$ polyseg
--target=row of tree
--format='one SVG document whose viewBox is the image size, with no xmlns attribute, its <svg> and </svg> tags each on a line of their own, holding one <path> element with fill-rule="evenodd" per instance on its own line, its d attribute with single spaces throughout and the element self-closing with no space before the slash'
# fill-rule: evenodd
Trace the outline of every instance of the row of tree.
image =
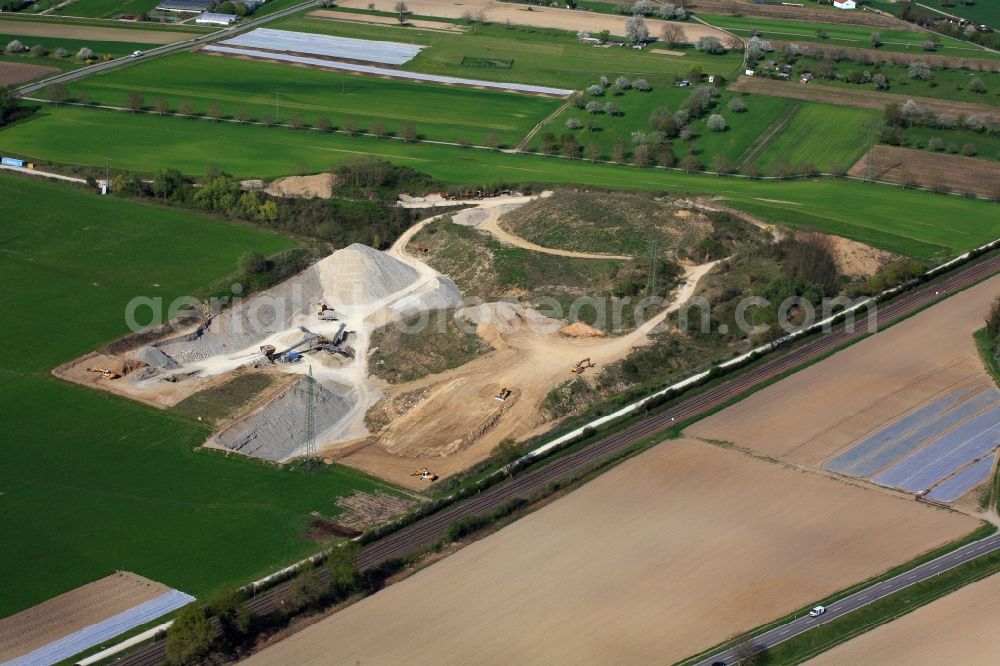
<svg viewBox="0 0 1000 666">
<path fill-rule="evenodd" d="M 166 647 L 168 662 L 179 666 L 211 661 L 210 657 L 216 654 L 220 658 L 232 657 L 242 647 L 249 644 L 262 631 L 285 623 L 295 614 L 342 600 L 369 587 L 356 565 L 360 548 L 352 542 L 332 549 L 322 566 L 318 566 L 310 562 L 303 566 L 285 587 L 280 611 L 270 618 L 252 615 L 247 608 L 246 595 L 234 587 L 226 586 L 211 595 L 205 603 L 195 602 L 187 606 L 179 613 L 167 634 Z"/>
</svg>

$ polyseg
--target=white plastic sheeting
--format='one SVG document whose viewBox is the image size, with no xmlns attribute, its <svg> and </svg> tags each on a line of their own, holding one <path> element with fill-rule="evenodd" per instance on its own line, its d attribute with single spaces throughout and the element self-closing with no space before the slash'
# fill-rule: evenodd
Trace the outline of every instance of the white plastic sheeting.
<svg viewBox="0 0 1000 666">
<path fill-rule="evenodd" d="M 394 42 L 346 38 L 310 33 L 263 28 L 259 28 L 219 43 L 226 45 L 248 47 L 291 52 L 394 65 L 402 65 L 418 55 L 423 46 Z"/>
<path fill-rule="evenodd" d="M 462 85 L 528 93 L 543 94 L 563 97 L 573 94 L 573 90 L 514 83 L 493 82 L 413 72 L 351 63 L 333 61 L 314 58 L 223 46 L 207 45 L 205 51 L 259 58 L 264 58 L 288 62 L 304 64 L 336 70 L 354 72 L 391 77 L 422 82 Z"/>
<path fill-rule="evenodd" d="M 193 597 L 177 590 L 171 590 L 159 596 L 96 624 L 91 625 L 8 662 L 1 666 L 46 666 L 57 663 L 100 644 L 134 628 L 143 625 L 194 601 Z"/>
</svg>

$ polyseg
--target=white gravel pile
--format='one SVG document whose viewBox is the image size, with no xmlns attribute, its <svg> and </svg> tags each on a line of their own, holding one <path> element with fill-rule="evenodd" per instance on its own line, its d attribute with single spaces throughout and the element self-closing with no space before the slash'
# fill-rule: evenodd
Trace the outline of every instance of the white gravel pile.
<svg viewBox="0 0 1000 666">
<path fill-rule="evenodd" d="M 291 387 L 278 395 L 257 411 L 212 438 L 218 446 L 246 455 L 276 462 L 300 455 L 306 444 L 306 434 L 308 392 L 309 377 L 304 377 Z M 336 392 L 317 381 L 313 387 L 315 430 L 317 435 L 330 428 L 351 411 L 354 403 L 349 397 Z"/>
<path fill-rule="evenodd" d="M 462 303 L 461 292 L 450 278 L 439 276 L 421 285 L 411 293 L 410 293 L 392 302 L 391 308 L 403 318 L 426 311 L 458 308 Z"/>
<path fill-rule="evenodd" d="M 324 300 L 324 295 L 318 272 L 314 266 L 265 292 L 254 296 L 212 318 L 208 325 L 189 335 L 157 345 L 166 354 L 182 364 L 197 361 L 224 354 L 229 354 L 258 345 L 269 336 L 287 329 L 295 324 L 295 320 L 315 311 L 316 304 Z"/>
<path fill-rule="evenodd" d="M 387 254 L 361 244 L 353 244 L 332 254 L 316 264 L 328 300 L 334 307 L 361 305 L 376 302 L 404 289 L 415 282 L 419 276 L 415 269 Z"/>
</svg>

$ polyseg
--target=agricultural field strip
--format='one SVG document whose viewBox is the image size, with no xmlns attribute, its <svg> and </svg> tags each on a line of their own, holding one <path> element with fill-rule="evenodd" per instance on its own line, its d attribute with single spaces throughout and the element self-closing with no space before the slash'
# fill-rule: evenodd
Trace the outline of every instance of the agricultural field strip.
<svg viewBox="0 0 1000 666">
<path fill-rule="evenodd" d="M 953 476 L 936 486 L 926 497 L 933 500 L 944 502 L 951 502 L 963 496 L 975 487 L 989 479 L 993 469 L 996 458 L 996 453 L 989 455 L 970 465 Z"/>
<path fill-rule="evenodd" d="M 222 45 L 245 47 L 311 55 L 327 56 L 333 58 L 371 62 L 393 65 L 402 65 L 416 57 L 425 46 L 386 41 L 367 40 L 265 28 L 259 28 L 218 43 Z"/>
<path fill-rule="evenodd" d="M 482 87 L 492 89 L 566 97 L 572 94 L 574 90 L 524 84 L 492 82 L 429 74 L 425 74 L 353 63 L 332 61 L 323 59 L 222 46 L 208 45 L 203 50 L 208 52 L 251 57 L 303 64 L 340 71 L 354 72 L 379 76 L 387 76 L 411 81 Z"/>
<path fill-rule="evenodd" d="M 36 666 L 40 664 L 53 664 L 105 642 L 134 628 L 148 623 L 192 602 L 195 598 L 177 590 L 170 590 L 157 597 L 111 617 L 73 633 L 38 649 L 7 662 L 4 666 Z"/>
<path fill-rule="evenodd" d="M 1000 444 L 1000 404 L 987 411 L 967 421 L 939 439 L 899 462 L 874 478 L 873 482 L 915 492 L 922 491 L 943 480 L 966 465 L 987 454 Z"/>
<path fill-rule="evenodd" d="M 910 453 L 922 445 L 935 440 L 947 431 L 994 404 L 1000 394 L 994 387 L 970 396 L 971 388 L 964 388 L 929 404 L 885 427 L 823 465 L 827 470 L 859 477 L 868 477 Z"/>
<path fill-rule="evenodd" d="M 663 412 L 649 416 L 621 431 L 553 461 L 549 464 L 488 489 L 468 500 L 426 517 L 365 547 L 357 565 L 363 569 L 377 566 L 387 560 L 405 555 L 419 547 L 437 540 L 449 525 L 460 518 L 483 514 L 502 505 L 511 498 L 530 496 L 552 482 L 589 466 L 681 421 L 691 418 L 726 402 L 756 385 L 796 367 L 803 362 L 835 349 L 846 341 L 861 335 L 860 331 L 847 332 L 839 329 L 833 333 L 813 341 L 752 371 L 692 397 Z M 935 285 L 902 295 L 881 312 L 891 320 L 902 317 L 930 304 L 937 298 L 935 288 L 954 291 L 986 279 L 1000 270 L 1000 258 L 991 258 L 965 269 Z M 248 607 L 253 614 L 264 615 L 279 610 L 291 584 L 286 582 L 257 595 Z M 119 666 L 143 666 L 160 663 L 165 657 L 165 642 L 157 641 L 123 657 Z M 966 561 L 985 554 L 964 546 L 947 557 L 953 561 Z M 1000 547 L 1000 537 L 990 537 L 969 546 L 989 546 L 989 552 Z M 772 631 L 775 643 L 785 641 L 785 637 L 777 638 L 780 628 Z M 855 608 L 846 608 L 837 614 L 845 614 Z M 320 578 L 325 578 L 326 570 L 320 570 Z M 714 659 L 703 661 L 707 666 Z M 796 633 L 812 628 L 807 626 Z"/>
</svg>

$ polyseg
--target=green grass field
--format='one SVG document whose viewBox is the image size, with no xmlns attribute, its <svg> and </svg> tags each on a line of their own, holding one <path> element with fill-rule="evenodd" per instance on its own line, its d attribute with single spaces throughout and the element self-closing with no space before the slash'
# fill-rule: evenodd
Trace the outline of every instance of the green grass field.
<svg viewBox="0 0 1000 666">
<path fill-rule="evenodd" d="M 1000 104 L 1000 73 L 984 71 L 966 70 L 951 70 L 933 69 L 931 78 L 927 80 L 919 80 L 909 77 L 908 67 L 887 64 L 873 65 L 860 65 L 850 61 L 830 62 L 834 70 L 842 79 L 831 80 L 818 76 L 813 77 L 812 83 L 854 89 L 875 90 L 874 84 L 850 83 L 843 79 L 852 72 L 857 73 L 868 71 L 873 75 L 878 72 L 884 73 L 890 84 L 888 92 L 895 94 L 945 99 L 991 105 Z M 792 78 L 794 81 L 801 72 L 816 72 L 819 61 L 811 58 L 800 58 L 796 63 Z M 976 78 L 986 86 L 986 92 L 978 93 L 969 90 L 970 83 Z"/>
<path fill-rule="evenodd" d="M 113 157 L 115 167 L 147 172 L 173 166 L 187 173 L 201 174 L 212 164 L 241 177 L 274 177 L 302 170 L 317 172 L 370 155 L 422 171 L 450 184 L 502 183 L 572 183 L 611 188 L 685 192 L 724 196 L 730 204 L 773 221 L 835 233 L 893 251 L 929 260 L 944 258 L 994 239 L 998 235 L 997 204 L 849 181 L 753 181 L 653 169 L 647 169 L 454 147 L 278 128 L 250 127 L 221 122 L 207 131 L 207 122 L 68 107 L 47 107 L 35 117 L 0 130 L 0 149 L 6 154 L 63 163 L 104 167 L 104 156 Z"/>
<path fill-rule="evenodd" d="M 831 171 L 841 166 L 845 171 L 865 153 L 867 145 L 862 129 L 866 121 L 879 118 L 879 112 L 818 104 L 802 104 L 794 113 L 788 126 L 769 143 L 757 161 L 757 166 L 766 172 L 779 160 L 784 160 L 793 167 L 809 160 L 822 171 Z"/>
<path fill-rule="evenodd" d="M 109 18 L 121 15 L 139 15 L 151 10 L 158 4 L 158 0 L 75 0 L 74 2 L 58 9 L 53 13 L 70 16 L 101 18 Z M 56 4 L 60 4 L 53 0 L 49 0 Z"/>
<path fill-rule="evenodd" d="M 407 70 L 469 78 L 481 77 L 493 81 L 529 83 L 579 89 L 594 82 L 603 74 L 613 79 L 622 73 L 630 78 L 646 77 L 657 91 L 663 89 L 661 77 L 687 73 L 693 65 L 701 65 L 706 73 L 715 72 L 727 75 L 739 66 L 741 59 L 738 55 L 707 56 L 692 49 L 678 57 L 620 48 L 598 48 L 577 42 L 574 33 L 516 26 L 483 25 L 464 33 L 447 33 L 404 27 L 367 25 L 295 16 L 275 22 L 267 27 L 364 39 L 400 41 L 428 46 L 414 59 L 401 67 Z M 461 66 L 464 57 L 483 58 L 514 61 L 509 69 L 496 68 L 485 70 Z"/>
<path fill-rule="evenodd" d="M 19 62 L 26 62 L 51 66 L 67 65 L 71 67 L 78 67 L 84 65 L 74 57 L 82 47 L 93 49 L 97 60 L 106 55 L 117 57 L 129 54 L 136 50 L 148 49 L 148 45 L 123 42 L 113 42 L 93 41 L 58 38 L 26 36 L 18 36 L 15 31 L 10 33 L 0 33 L 0 45 L 4 46 L 12 40 L 17 39 L 30 48 L 38 43 L 49 49 L 49 56 L 39 58 L 26 54 L 16 56 Z M 56 58 L 53 54 L 59 48 L 65 48 L 71 55 L 67 58 Z M 9 26 L 0 24 L 0 28 L 16 28 L 16 26 Z"/>
<path fill-rule="evenodd" d="M 196 110 L 203 113 L 211 104 L 218 104 L 224 114 L 231 116 L 242 107 L 255 119 L 274 112 L 277 92 L 281 121 L 298 114 L 306 123 L 314 123 L 318 116 L 330 118 L 336 127 L 351 119 L 361 128 L 369 128 L 374 120 L 382 120 L 391 132 L 396 132 L 405 121 L 413 121 L 418 133 L 432 140 L 453 141 L 465 140 L 482 145 L 491 132 L 496 131 L 504 144 L 511 145 L 560 104 L 559 100 L 510 93 L 425 84 L 301 68 L 282 64 L 249 61 L 191 53 L 181 53 L 83 80 L 71 86 L 73 94 L 85 92 L 97 103 L 123 107 L 129 91 L 141 91 L 148 106 L 159 98 L 165 99 L 173 110 L 185 101 L 192 102 Z"/>
<path fill-rule="evenodd" d="M 210 432 L 195 420 L 57 380 L 50 369 L 127 332 L 123 312 L 128 299 L 138 295 L 173 297 L 189 293 L 234 269 L 239 255 L 252 249 L 271 254 L 294 244 L 287 238 L 247 226 L 222 222 L 175 210 L 94 195 L 40 179 L 0 174 L 4 221 L 0 251 L 0 277 L 9 287 L 0 299 L 7 315 L 0 336 L 5 353 L 0 364 L 0 398 L 6 411 L 0 461 L 0 530 L 4 535 L 3 569 L 0 573 L 0 618 L 119 569 L 132 571 L 200 596 L 224 581 L 243 582 L 301 557 L 317 548 L 302 536 L 312 510 L 336 516 L 336 497 L 357 489 L 373 489 L 377 482 L 346 468 L 329 467 L 313 475 L 279 470 L 245 459 L 193 451 Z"/>
<path fill-rule="evenodd" d="M 977 149 L 976 158 L 1000 161 L 1000 135 L 979 134 L 966 131 L 944 130 L 922 127 L 911 127 L 906 129 L 905 134 L 910 147 L 926 149 L 929 141 L 933 138 L 940 138 L 946 146 L 950 144 L 960 151 L 965 144 L 970 143 Z"/>
<path fill-rule="evenodd" d="M 826 23 L 815 23 L 759 17 L 737 17 L 715 14 L 704 14 L 699 12 L 698 16 L 710 24 L 746 36 L 756 28 L 763 38 L 786 41 L 815 42 L 830 46 L 840 46 L 862 48 L 870 48 L 870 36 L 873 31 L 879 32 L 883 43 L 879 50 L 913 53 L 923 53 L 922 46 L 931 33 L 915 30 L 896 30 L 874 29 L 868 26 L 841 25 Z M 1000 54 L 989 51 L 970 43 L 947 37 L 941 37 L 941 45 L 934 53 L 947 56 L 992 59 L 1000 58 Z M 816 33 L 822 30 L 828 35 L 826 39 L 820 38 Z"/>
</svg>

